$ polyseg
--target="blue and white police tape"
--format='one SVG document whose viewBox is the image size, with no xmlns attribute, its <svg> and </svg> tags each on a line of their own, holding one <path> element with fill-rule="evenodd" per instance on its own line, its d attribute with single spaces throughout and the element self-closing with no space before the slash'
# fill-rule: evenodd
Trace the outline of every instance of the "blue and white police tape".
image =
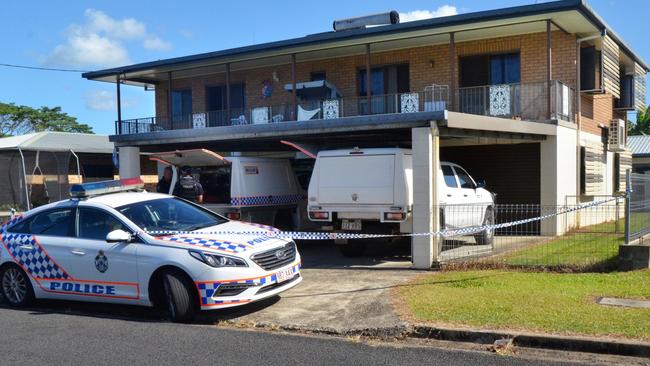
<svg viewBox="0 0 650 366">
<path fill-rule="evenodd" d="M 145 233 L 154 236 L 183 235 L 190 235 L 194 236 L 201 235 L 263 236 L 273 238 L 303 240 L 323 240 L 346 239 L 366 239 L 400 237 L 435 236 L 449 237 L 474 234 L 486 231 L 491 231 L 516 226 L 547 219 L 553 217 L 604 204 L 619 199 L 616 197 L 607 199 L 578 205 L 540 216 L 503 223 L 442 230 L 431 232 L 408 233 L 400 234 L 380 234 L 337 232 L 312 232 L 269 230 L 237 231 L 187 231 L 165 230 L 157 230 L 145 231 Z"/>
</svg>

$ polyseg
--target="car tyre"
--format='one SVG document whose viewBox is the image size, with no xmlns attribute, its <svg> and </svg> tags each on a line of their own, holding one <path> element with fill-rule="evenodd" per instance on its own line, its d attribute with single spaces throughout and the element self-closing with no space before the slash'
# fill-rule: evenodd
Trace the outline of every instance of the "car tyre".
<svg viewBox="0 0 650 366">
<path fill-rule="evenodd" d="M 485 230 L 476 235 L 475 236 L 475 240 L 478 245 L 492 245 L 494 238 L 494 230 L 492 229 L 490 230 Z M 483 225 L 494 225 L 494 210 L 490 207 L 486 209 L 485 216 L 483 221 Z"/>
<path fill-rule="evenodd" d="M 167 271 L 162 276 L 162 282 L 163 300 L 169 316 L 173 322 L 188 322 L 194 319 L 197 312 L 197 303 L 195 295 L 196 293 L 195 289 L 186 276 L 176 271 Z"/>
<path fill-rule="evenodd" d="M 343 256 L 355 258 L 356 257 L 360 257 L 364 254 L 366 247 L 366 243 L 359 239 L 355 239 L 344 245 L 338 245 L 339 249 Z"/>
<path fill-rule="evenodd" d="M 11 264 L 4 267 L 0 273 L 0 287 L 5 303 L 12 307 L 25 307 L 29 305 L 34 301 L 35 297 L 31 282 L 28 276 L 23 269 L 16 265 Z"/>
</svg>

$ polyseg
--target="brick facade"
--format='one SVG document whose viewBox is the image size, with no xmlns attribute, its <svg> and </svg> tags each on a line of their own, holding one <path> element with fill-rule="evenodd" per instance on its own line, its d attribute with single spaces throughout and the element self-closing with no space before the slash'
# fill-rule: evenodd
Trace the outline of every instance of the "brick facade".
<svg viewBox="0 0 650 366">
<path fill-rule="evenodd" d="M 455 81 L 457 86 L 459 72 L 458 59 L 463 56 L 489 53 L 520 52 L 522 94 L 522 103 L 527 108 L 537 108 L 540 119 L 545 116 L 546 107 L 545 94 L 535 90 L 543 90 L 546 77 L 546 32 L 536 33 L 455 43 Z M 410 89 L 414 91 L 423 91 L 426 86 L 433 84 L 450 85 L 449 44 L 443 44 L 370 54 L 372 66 L 392 64 L 409 63 Z M 285 64 L 246 70 L 235 70 L 231 72 L 231 83 L 244 83 L 246 92 L 246 107 L 273 106 L 292 103 L 292 94 L 284 90 L 284 85 L 291 83 L 291 64 Z M 365 54 L 359 55 L 296 63 L 296 78 L 298 82 L 310 80 L 310 72 L 325 72 L 327 80 L 335 86 L 345 99 L 359 97 L 358 82 L 358 71 L 366 66 Z M 552 79 L 561 81 L 575 90 L 576 84 L 576 36 L 554 30 L 552 34 Z M 613 116 L 613 98 L 606 96 L 582 97 L 582 129 L 591 133 L 600 134 L 599 123 L 606 124 Z M 173 79 L 172 84 L 174 90 L 192 89 L 192 108 L 194 113 L 206 111 L 206 86 L 225 85 L 225 74 L 221 73 L 188 79 Z M 156 116 L 167 117 L 167 86 L 165 81 L 156 88 Z M 271 97 L 265 99 L 261 93 L 264 79 L 272 82 L 273 90 Z"/>
</svg>

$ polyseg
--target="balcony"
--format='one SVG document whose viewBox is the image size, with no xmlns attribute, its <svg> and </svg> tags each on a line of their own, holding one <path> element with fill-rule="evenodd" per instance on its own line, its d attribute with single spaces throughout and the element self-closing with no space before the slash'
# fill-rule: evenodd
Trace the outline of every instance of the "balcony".
<svg viewBox="0 0 650 366">
<path fill-rule="evenodd" d="M 554 120 L 574 121 L 574 91 L 557 81 L 553 81 L 550 90 L 550 104 L 547 98 L 549 91 L 546 83 L 506 84 L 460 88 L 455 91 L 451 102 L 449 87 L 444 85 L 434 85 L 426 87 L 424 91 L 379 95 L 373 95 L 369 99 L 364 96 L 321 100 L 299 101 L 295 109 L 292 103 L 252 106 L 250 108 L 200 112 L 187 115 L 178 115 L 171 118 L 163 117 L 153 117 L 115 121 L 116 134 L 134 134 L 170 130 L 276 123 L 292 123 L 311 120 L 322 120 L 369 115 L 443 111 L 448 110 L 464 113 L 527 121 L 546 122 Z"/>
<path fill-rule="evenodd" d="M 522 83 L 469 87 L 462 87 L 458 89 L 455 98 L 457 108 L 452 110 L 459 112 L 471 114 L 539 122 L 551 120 L 560 120 L 574 122 L 574 90 L 558 81 L 552 81 L 550 91 L 550 105 L 548 101 L 549 91 L 545 82 L 520 84 Z"/>
</svg>

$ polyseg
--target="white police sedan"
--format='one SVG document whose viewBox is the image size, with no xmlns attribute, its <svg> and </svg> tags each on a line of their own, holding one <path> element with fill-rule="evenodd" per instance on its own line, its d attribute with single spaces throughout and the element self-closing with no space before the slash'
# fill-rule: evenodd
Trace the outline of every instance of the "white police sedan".
<svg viewBox="0 0 650 366">
<path fill-rule="evenodd" d="M 174 321 L 190 321 L 197 311 L 237 306 L 273 296 L 297 285 L 302 279 L 300 275 L 301 258 L 293 241 L 274 237 L 275 228 L 229 220 L 190 202 L 166 195 L 142 191 L 142 180 L 135 178 L 71 186 L 71 199 L 42 206 L 4 223 L 0 229 L 2 246 L 0 250 L 0 286 L 6 302 L 13 307 L 25 306 L 35 298 L 105 302 L 163 307 Z"/>
</svg>

